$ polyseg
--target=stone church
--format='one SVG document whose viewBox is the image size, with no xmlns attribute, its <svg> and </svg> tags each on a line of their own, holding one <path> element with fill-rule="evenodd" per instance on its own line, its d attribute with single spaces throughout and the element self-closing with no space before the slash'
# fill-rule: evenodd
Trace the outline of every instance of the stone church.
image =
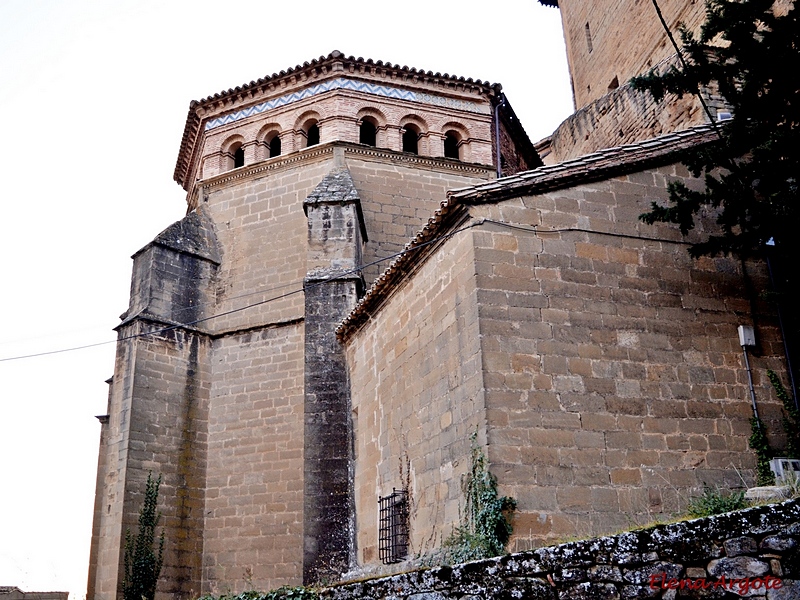
<svg viewBox="0 0 800 600">
<path fill-rule="evenodd" d="M 560 2 L 577 112 L 545 140 L 532 144 L 499 85 L 344 55 L 339 51 L 190 104 L 174 176 L 187 193 L 188 214 L 134 254 L 130 303 L 119 324 L 117 355 L 101 432 L 88 597 L 111 600 L 120 594 L 125 530 L 135 527 L 148 473 L 163 474 L 160 501 L 167 544 L 158 597 L 190 598 L 205 593 L 333 580 L 352 569 L 381 567 L 435 549 L 457 521 L 473 434 L 505 494 L 517 499 L 512 551 L 567 537 L 607 533 L 668 515 L 703 485 L 739 486 L 755 464 L 747 445 L 751 409 L 737 325 L 755 325 L 759 346 L 751 357 L 760 413 L 770 426 L 781 414 L 764 372 L 768 367 L 783 373 L 783 347 L 773 310 L 758 297 L 768 283 L 763 266 L 724 258 L 690 260 L 685 237 L 669 225 L 645 226 L 637 218 L 653 201 L 665 200 L 668 180 L 701 186 L 678 162 L 681 150 L 713 141 L 712 131 L 692 100 L 667 99 L 659 104 L 631 92 L 629 77 L 670 59 L 670 50 L 643 2 L 632 11 L 617 0 Z M 662 2 L 671 23 L 700 24 L 703 7 L 686 0 Z M 654 31 L 620 43 L 645 25 Z"/>
</svg>

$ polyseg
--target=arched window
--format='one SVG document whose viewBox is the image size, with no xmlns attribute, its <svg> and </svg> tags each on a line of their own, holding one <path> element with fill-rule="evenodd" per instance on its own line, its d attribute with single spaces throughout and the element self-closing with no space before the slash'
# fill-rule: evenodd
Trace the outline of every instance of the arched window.
<svg viewBox="0 0 800 600">
<path fill-rule="evenodd" d="M 377 128 L 373 122 L 366 120 L 362 120 L 359 131 L 359 143 L 375 147 L 377 144 Z"/>
<path fill-rule="evenodd" d="M 232 148 L 233 152 L 233 168 L 243 167 L 245 163 L 244 148 L 240 143 L 238 147 Z"/>
<path fill-rule="evenodd" d="M 418 154 L 418 144 L 420 132 L 416 126 L 411 124 L 405 125 L 405 130 L 402 137 L 402 148 L 404 152 L 409 152 L 414 154 Z"/>
<path fill-rule="evenodd" d="M 308 127 L 306 134 L 307 134 L 306 146 L 309 147 L 320 144 L 320 134 L 318 125 L 315 123 Z"/>
<path fill-rule="evenodd" d="M 280 156 L 281 152 L 281 138 L 277 133 L 269 142 L 269 158 Z"/>
<path fill-rule="evenodd" d="M 444 144 L 444 156 L 447 158 L 460 159 L 460 150 L 459 152 L 460 136 L 454 131 L 449 131 L 445 133 Z"/>
</svg>

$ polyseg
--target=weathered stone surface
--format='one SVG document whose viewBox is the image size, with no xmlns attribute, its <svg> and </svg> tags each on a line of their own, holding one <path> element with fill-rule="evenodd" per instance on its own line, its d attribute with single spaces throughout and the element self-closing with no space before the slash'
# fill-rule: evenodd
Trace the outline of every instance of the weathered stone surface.
<svg viewBox="0 0 800 600">
<path fill-rule="evenodd" d="M 306 199 L 304 205 L 308 221 L 308 273 L 304 282 L 305 300 L 304 505 L 304 554 L 303 581 L 308 584 L 327 579 L 335 579 L 355 564 L 355 530 L 353 524 L 355 517 L 352 474 L 353 446 L 350 395 L 344 352 L 335 335 L 336 325 L 356 305 L 363 283 L 359 273 L 354 271 L 361 262 L 362 235 L 364 231 L 359 198 L 348 169 L 338 168 L 329 173 Z"/>
<path fill-rule="evenodd" d="M 686 577 L 692 579 L 701 579 L 707 577 L 707 573 L 704 568 L 692 567 L 688 567 L 686 570 Z"/>
<path fill-rule="evenodd" d="M 679 598 L 726 599 L 731 580 L 752 578 L 747 597 L 764 598 L 765 562 L 743 555 L 711 560 L 708 574 L 704 567 L 725 543 L 732 548 L 748 545 L 743 537 L 757 541 L 773 538 L 796 540 L 800 533 L 793 525 L 800 521 L 800 500 L 774 506 L 763 506 L 735 513 L 582 541 L 453 566 L 421 571 L 413 571 L 390 577 L 341 585 L 321 591 L 324 600 L 389 599 L 456 598 L 562 600 L 590 600 L 659 598 L 675 600 Z M 716 540 L 716 544 L 703 546 L 711 553 L 685 565 L 658 559 L 681 534 Z M 640 562 L 633 568 L 612 564 L 615 549 L 627 552 L 639 549 Z M 713 585 L 704 589 L 693 588 L 701 578 Z M 724 578 L 727 588 L 712 586 Z M 794 592 L 795 579 L 789 579 L 786 584 Z M 775 585 L 775 569 L 773 565 L 771 585 Z M 784 600 L 795 596 L 785 595 L 774 597 Z M 762 577 L 753 587 L 752 579 Z M 579 579 L 584 573 L 589 581 Z"/>
<path fill-rule="evenodd" d="M 766 536 L 761 542 L 760 549 L 766 551 L 782 552 L 796 547 L 797 543 L 796 540 L 788 536 L 782 535 Z"/>
<path fill-rule="evenodd" d="M 755 553 L 758 549 L 758 544 L 755 539 L 745 536 L 740 537 L 727 540 L 723 543 L 726 553 L 728 557 L 735 557 L 741 555 Z"/>
<path fill-rule="evenodd" d="M 772 502 L 785 500 L 791 496 L 791 489 L 787 486 L 763 486 L 759 487 L 749 488 L 745 493 L 745 499 L 752 502 Z"/>
<path fill-rule="evenodd" d="M 623 577 L 625 581 L 637 584 L 649 584 L 651 576 L 659 576 L 663 575 L 666 579 L 678 578 L 683 572 L 683 565 L 660 561 L 635 569 L 627 569 L 623 570 Z"/>
<path fill-rule="evenodd" d="M 739 578 L 758 577 L 768 573 L 770 569 L 768 563 L 751 557 L 742 556 L 738 556 L 734 558 L 723 558 L 711 561 L 708 565 L 707 569 L 710 574 L 716 577 Z"/>
<path fill-rule="evenodd" d="M 588 569 L 588 577 L 590 581 L 622 582 L 623 578 L 622 573 L 618 567 L 606 565 L 598 565 Z"/>
<path fill-rule="evenodd" d="M 622 587 L 620 597 L 624 600 L 635 600 L 660 597 L 659 596 L 662 590 L 654 589 L 648 586 L 641 586 L 627 585 Z"/>
<path fill-rule="evenodd" d="M 566 591 L 566 593 L 561 594 L 561 598 L 573 600 L 620 600 L 620 594 L 616 587 L 612 584 L 594 584 L 586 582 L 577 585 Z"/>
<path fill-rule="evenodd" d="M 772 589 L 767 592 L 766 599 L 769 600 L 797 600 L 800 596 L 800 580 L 791 580 L 785 579 L 781 581 L 783 586 L 779 589 Z"/>
</svg>

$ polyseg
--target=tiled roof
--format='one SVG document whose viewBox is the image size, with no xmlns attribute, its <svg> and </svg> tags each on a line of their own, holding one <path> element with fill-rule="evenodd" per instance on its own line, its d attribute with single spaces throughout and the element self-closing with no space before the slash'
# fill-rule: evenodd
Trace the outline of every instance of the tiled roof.
<svg viewBox="0 0 800 600">
<path fill-rule="evenodd" d="M 321 69 L 326 69 L 335 62 L 343 63 L 345 73 L 353 67 L 356 73 L 362 67 L 383 69 L 392 74 L 411 75 L 432 83 L 457 83 L 477 86 L 498 95 L 503 87 L 499 84 L 445 73 L 434 72 L 372 59 L 365 59 L 361 57 L 346 56 L 337 49 L 329 54 L 281 71 L 212 95 L 190 104 L 173 179 L 184 186 L 190 168 L 195 141 L 198 135 L 202 120 L 198 115 L 196 109 L 205 105 L 212 106 L 219 102 L 229 101 L 241 96 L 249 96 L 261 93 L 282 79 Z"/>
<path fill-rule="evenodd" d="M 342 323 L 336 331 L 338 338 L 344 339 L 357 330 L 380 306 L 388 291 L 410 271 L 418 259 L 433 247 L 429 242 L 441 235 L 457 220 L 457 215 L 463 214 L 468 204 L 493 203 L 514 197 L 539 194 L 616 176 L 677 161 L 681 152 L 718 140 L 718 134 L 712 125 L 704 125 L 690 129 L 673 133 L 649 140 L 606 149 L 554 165 L 548 165 L 513 176 L 494 180 L 484 184 L 449 191 L 446 198 L 428 222 L 405 247 L 407 251 L 392 262 L 389 266 L 375 281 L 365 295 Z"/>
<path fill-rule="evenodd" d="M 487 183 L 448 192 L 448 198 L 468 203 L 495 202 L 506 198 L 540 193 L 607 178 L 655 165 L 675 161 L 675 154 L 718 139 L 718 132 L 713 125 L 704 125 L 647 140 L 605 149 L 560 163 L 545 166 L 513 176 L 491 181 Z"/>
</svg>

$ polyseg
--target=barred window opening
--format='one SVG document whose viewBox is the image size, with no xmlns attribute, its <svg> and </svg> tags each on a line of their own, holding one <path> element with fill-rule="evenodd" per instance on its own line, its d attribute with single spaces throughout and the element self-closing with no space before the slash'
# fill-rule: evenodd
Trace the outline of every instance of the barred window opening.
<svg viewBox="0 0 800 600">
<path fill-rule="evenodd" d="M 394 489 L 391 495 L 379 498 L 379 558 L 385 564 L 392 564 L 405 560 L 408 554 L 408 526 L 409 514 L 407 493 L 403 490 Z"/>
</svg>

